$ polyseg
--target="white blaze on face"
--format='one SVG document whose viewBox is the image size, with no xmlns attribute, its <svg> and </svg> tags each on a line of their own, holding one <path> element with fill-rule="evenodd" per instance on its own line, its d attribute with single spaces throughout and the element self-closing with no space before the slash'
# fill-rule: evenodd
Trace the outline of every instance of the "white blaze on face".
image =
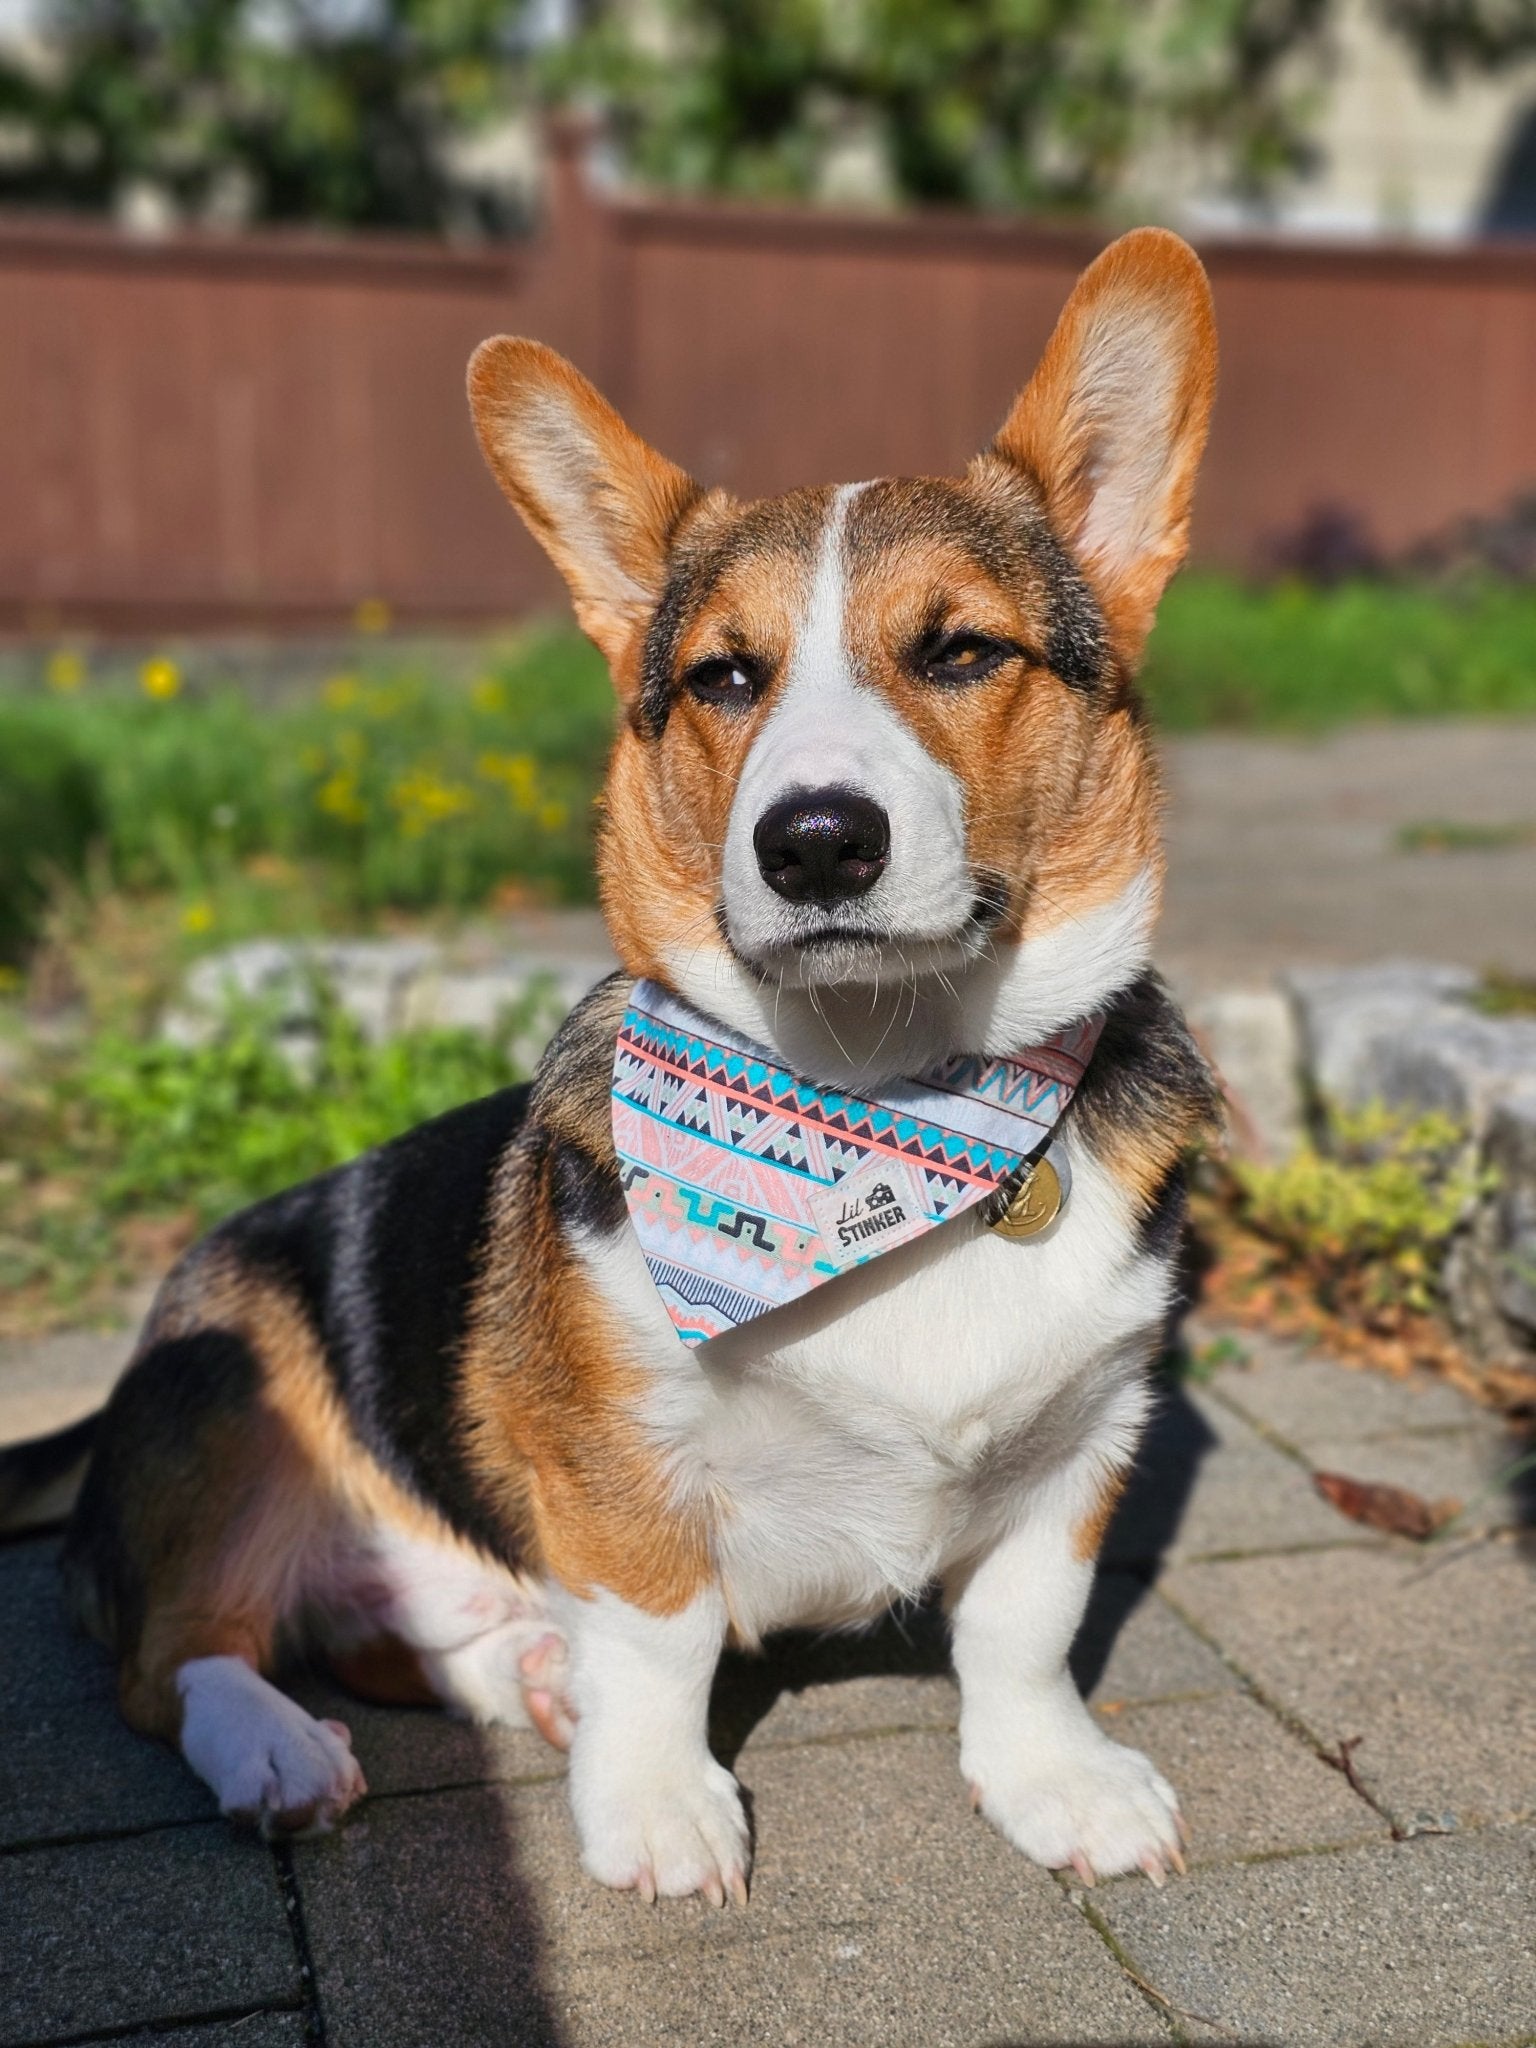
<svg viewBox="0 0 1536 2048">
<path fill-rule="evenodd" d="M 858 678 L 847 646 L 844 532 L 848 505 L 864 485 L 840 488 L 831 503 L 805 616 L 776 703 L 749 753 L 729 818 L 723 864 L 723 902 L 733 945 L 750 958 L 761 960 L 824 926 L 897 941 L 949 938 L 966 922 L 975 896 L 966 861 L 963 789 L 954 776 L 929 755 L 877 687 Z M 868 894 L 830 906 L 787 903 L 766 884 L 758 868 L 752 835 L 765 812 L 792 792 L 851 791 L 880 805 L 890 817 L 890 849 L 886 870 Z"/>
</svg>

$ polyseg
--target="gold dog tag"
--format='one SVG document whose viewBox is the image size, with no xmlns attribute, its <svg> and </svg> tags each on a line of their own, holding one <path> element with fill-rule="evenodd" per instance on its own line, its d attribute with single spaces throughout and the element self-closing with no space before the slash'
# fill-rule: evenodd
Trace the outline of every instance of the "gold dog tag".
<svg viewBox="0 0 1536 2048">
<path fill-rule="evenodd" d="M 1040 1234 L 1055 1220 L 1062 1207 L 1063 1195 L 1059 1177 L 1049 1158 L 1042 1158 L 1025 1171 L 1003 1214 L 991 1222 L 989 1227 L 1006 1238 L 1021 1240 Z"/>
</svg>

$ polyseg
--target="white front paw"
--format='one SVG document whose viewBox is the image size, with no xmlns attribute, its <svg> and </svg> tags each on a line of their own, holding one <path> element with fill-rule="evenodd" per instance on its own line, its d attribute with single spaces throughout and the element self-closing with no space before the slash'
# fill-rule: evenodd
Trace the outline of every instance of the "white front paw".
<svg viewBox="0 0 1536 2048">
<path fill-rule="evenodd" d="M 1087 1720 L 1068 1736 L 1032 1741 L 1016 1735 L 1005 1754 L 987 1756 L 974 1767 L 963 1757 L 976 1805 L 1010 1842 L 1046 1868 L 1072 1868 L 1084 1882 L 1140 1869 L 1161 1886 L 1169 1869 L 1184 1871 L 1181 1843 L 1183 1829 L 1176 1794 L 1145 1756 L 1107 1739 Z"/>
<path fill-rule="evenodd" d="M 736 1781 L 713 1757 L 680 1769 L 650 1770 L 636 1763 L 625 1773 L 587 1771 L 578 1756 L 574 1763 L 571 1788 L 585 1871 L 601 1883 L 619 1889 L 636 1889 L 649 1903 L 658 1896 L 683 1897 L 700 1893 L 718 1907 L 729 1897 L 745 1905 L 750 1854 L 748 1829 Z"/>
</svg>

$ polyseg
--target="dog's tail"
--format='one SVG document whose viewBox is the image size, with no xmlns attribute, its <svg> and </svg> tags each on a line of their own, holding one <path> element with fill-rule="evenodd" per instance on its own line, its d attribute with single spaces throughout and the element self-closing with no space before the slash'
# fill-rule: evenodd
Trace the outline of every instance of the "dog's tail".
<svg viewBox="0 0 1536 2048">
<path fill-rule="evenodd" d="M 47 1527 L 64 1519 L 72 1508 L 83 1481 L 101 1417 L 99 1411 L 55 1433 L 0 1449 L 0 1535 Z"/>
</svg>

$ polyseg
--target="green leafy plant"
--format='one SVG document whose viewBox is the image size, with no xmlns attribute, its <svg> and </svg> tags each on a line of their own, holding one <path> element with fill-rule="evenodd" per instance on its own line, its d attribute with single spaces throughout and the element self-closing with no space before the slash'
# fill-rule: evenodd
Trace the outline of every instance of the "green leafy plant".
<svg viewBox="0 0 1536 2048">
<path fill-rule="evenodd" d="M 42 0 L 35 26 L 43 55 L 30 38 L 0 55 L 0 109 L 9 142 L 0 167 L 0 198 L 23 203 L 110 210 L 134 185 L 151 187 L 185 213 L 442 230 L 475 220 L 505 225 L 505 209 L 452 173 L 448 145 L 526 101 L 527 65 L 516 34 L 521 10 L 510 0 L 372 0 L 370 5 L 315 6 L 304 0 L 51 0 Z"/>
<path fill-rule="evenodd" d="M 1448 1240 L 1482 1187 L 1479 1170 L 1469 1159 L 1465 1132 L 1453 1119 L 1437 1114 L 1408 1116 L 1377 1105 L 1355 1112 L 1337 1111 L 1331 1119 L 1328 1151 L 1307 1144 L 1281 1165 L 1269 1167 L 1238 1161 L 1230 1168 L 1243 1221 L 1300 1267 L 1330 1309 L 1353 1303 L 1371 1312 L 1405 1309 L 1424 1313 L 1437 1301 L 1439 1271 Z"/>
<path fill-rule="evenodd" d="M 589 900 L 592 892 L 592 802 L 613 733 L 612 689 L 597 655 L 575 634 L 552 633 L 527 641 L 461 682 L 377 657 L 304 693 L 272 696 L 215 683 L 199 688 L 164 657 L 137 672 L 50 664 L 68 687 L 0 693 L 0 919 L 14 946 L 38 921 L 43 856 L 61 873 L 80 875 L 87 845 L 97 848 L 100 884 L 136 892 L 175 891 L 195 908 L 190 929 L 213 941 L 230 935 L 215 916 L 213 899 L 274 862 L 322 870 L 336 918 L 357 922 L 385 909 L 474 908 L 509 882 L 564 902 Z"/>
<path fill-rule="evenodd" d="M 0 1299 L 31 1296 L 33 1305 L 73 1308 L 96 1287 L 127 1279 L 143 1264 L 123 1238 L 125 1228 L 158 1251 L 241 1206 L 333 1167 L 431 1117 L 524 1078 L 514 1047 L 552 1028 L 558 1007 L 550 991 L 535 985 L 489 1038 L 466 1030 L 427 1030 L 376 1043 L 319 990 L 315 1031 L 296 1045 L 277 1036 L 270 1008 L 237 1003 L 208 1041 L 191 1049 L 113 1029 L 94 1034 L 78 1049 L 42 1060 L 0 1099 L 0 1155 L 10 1166 L 0 1177 Z M 151 1229 L 157 1218 L 179 1225 L 168 1237 Z"/>
</svg>

